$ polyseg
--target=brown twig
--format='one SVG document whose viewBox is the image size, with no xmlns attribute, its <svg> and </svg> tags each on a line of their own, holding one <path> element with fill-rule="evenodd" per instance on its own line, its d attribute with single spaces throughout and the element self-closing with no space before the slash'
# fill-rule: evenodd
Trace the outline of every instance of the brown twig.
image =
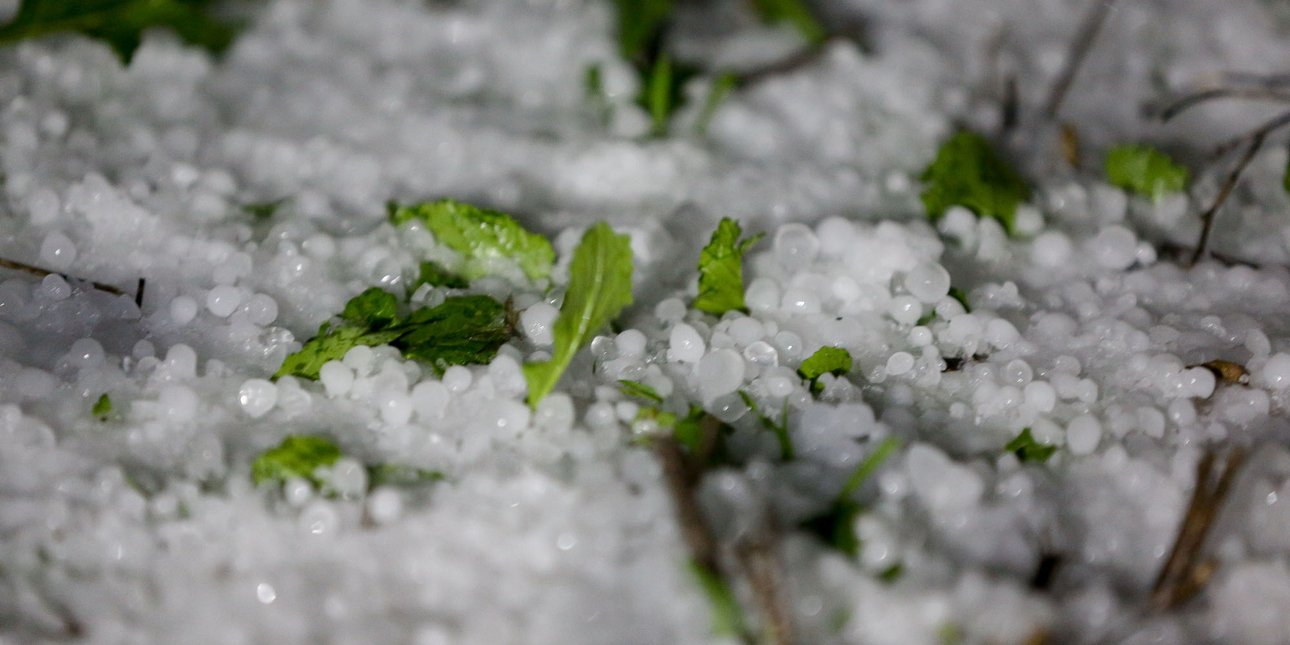
<svg viewBox="0 0 1290 645">
<path fill-rule="evenodd" d="M 80 280 L 66 274 L 41 268 L 36 266 L 8 259 L 0 258 L 0 267 L 11 269 L 42 277 L 53 275 L 57 275 L 67 280 Z M 116 295 L 125 295 L 124 291 L 117 287 L 110 285 L 93 281 L 86 281 L 95 289 Z"/>
<path fill-rule="evenodd" d="M 1211 158 L 1219 158 L 1231 152 L 1246 143 L 1256 139 L 1262 140 L 1277 130 L 1290 124 L 1290 112 L 1285 112 L 1246 133 L 1233 138 L 1217 146 L 1211 154 Z"/>
<path fill-rule="evenodd" d="M 1072 83 L 1082 65 L 1106 19 L 1117 0 L 1093 0 L 1092 5 L 1087 12 L 1072 42 L 1063 66 L 1052 88 L 1044 110 L 1045 115 L 1051 119 L 1057 115 Z"/>
<path fill-rule="evenodd" d="M 1272 88 L 1256 87 L 1251 88 L 1221 87 L 1196 92 L 1182 97 L 1167 105 L 1159 111 L 1159 117 L 1162 121 L 1167 122 L 1187 110 L 1208 101 L 1225 98 L 1234 98 L 1254 100 L 1265 100 L 1281 102 L 1290 102 L 1290 92 L 1276 90 Z"/>
<path fill-rule="evenodd" d="M 1221 465 L 1217 463 L 1218 457 L 1214 450 L 1207 450 L 1198 463 L 1194 491 L 1181 523 L 1172 549 L 1154 584 L 1150 600 L 1151 609 L 1160 612 L 1171 610 L 1196 595 L 1212 575 L 1216 567 L 1216 562 L 1203 556 L 1205 541 L 1228 495 L 1246 456 L 1244 448 L 1236 447 L 1228 451 Z"/>
<path fill-rule="evenodd" d="M 736 555 L 748 579 L 761 612 L 765 619 L 766 640 L 775 645 L 792 645 L 796 643 L 791 613 L 786 605 L 782 583 L 783 576 L 781 564 L 773 546 L 775 542 L 773 532 L 769 531 L 760 539 L 749 540 L 736 550 Z"/>
<path fill-rule="evenodd" d="M 769 64 L 746 71 L 736 73 L 735 77 L 739 86 L 745 88 L 773 77 L 789 73 L 805 67 L 821 58 L 831 43 L 839 40 L 841 36 L 830 36 L 816 44 L 810 45 Z"/>
<path fill-rule="evenodd" d="M 1250 141 L 1246 151 L 1229 173 L 1214 201 L 1201 215 L 1202 227 L 1201 234 L 1196 247 L 1189 261 L 1189 266 L 1194 266 L 1206 253 L 1217 212 L 1226 201 L 1238 183 L 1242 174 L 1262 146 L 1266 133 L 1258 132 Z"/>
</svg>

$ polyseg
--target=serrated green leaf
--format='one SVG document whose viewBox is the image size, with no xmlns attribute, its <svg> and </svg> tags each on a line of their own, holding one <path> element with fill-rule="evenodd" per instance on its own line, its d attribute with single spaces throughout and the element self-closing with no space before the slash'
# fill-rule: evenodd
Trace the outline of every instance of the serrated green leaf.
<svg viewBox="0 0 1290 645">
<path fill-rule="evenodd" d="M 398 319 L 398 301 L 395 296 L 377 287 L 372 287 L 359 294 L 347 302 L 340 316 L 345 323 L 355 326 L 366 327 L 372 330 L 380 330 L 390 326 Z"/>
<path fill-rule="evenodd" d="M 1155 200 L 1159 200 L 1169 194 L 1179 192 L 1186 188 L 1189 176 L 1188 170 L 1157 149 L 1146 145 L 1127 144 L 1114 147 L 1108 152 L 1105 162 L 1105 169 L 1108 182 L 1118 187 Z"/>
<path fill-rule="evenodd" d="M 618 384 L 620 391 L 627 395 L 657 403 L 663 403 L 663 397 L 652 387 L 642 382 L 630 380 L 618 380 Z"/>
<path fill-rule="evenodd" d="M 851 370 L 853 365 L 853 360 L 849 352 L 843 348 L 824 346 L 819 349 L 802 363 L 798 370 L 799 376 L 808 381 L 812 392 L 818 393 L 824 387 L 818 382 L 821 375 L 828 373 L 837 376 L 843 376 Z"/>
<path fill-rule="evenodd" d="M 1024 463 L 1045 463 L 1056 451 L 1058 447 L 1039 443 L 1032 435 L 1029 427 L 1023 429 L 1019 435 L 1004 446 L 1005 450 L 1014 452 L 1020 461 Z"/>
<path fill-rule="evenodd" d="M 591 340 L 593 334 L 608 325 L 632 300 L 632 254 L 628 236 L 617 234 L 606 224 L 601 221 L 587 230 L 575 252 L 569 269 L 570 279 L 559 315 L 553 327 L 554 343 L 552 360 L 524 365 L 523 371 L 529 386 L 528 400 L 534 408 L 556 385 L 576 353 Z"/>
<path fill-rule="evenodd" d="M 287 356 L 279 370 L 273 375 L 274 379 L 289 375 L 313 380 L 317 380 L 322 366 L 331 360 L 341 360 L 350 349 L 359 346 L 373 347 L 388 344 L 401 335 L 398 330 L 388 330 L 372 331 L 365 327 L 349 325 L 341 325 L 333 327 L 328 323 L 324 323 L 316 336 L 307 341 L 300 350 Z"/>
<path fill-rule="evenodd" d="M 458 270 L 463 277 L 472 280 L 488 274 L 497 261 L 515 262 L 529 279 L 535 280 L 545 278 L 549 275 L 555 256 L 551 243 L 540 235 L 525 230 L 517 221 L 507 214 L 448 199 L 415 205 L 391 208 L 390 220 L 396 226 L 413 219 L 420 219 L 434 235 L 439 242 L 461 255 L 464 261 Z"/>
<path fill-rule="evenodd" d="M 932 220 L 939 220 L 951 206 L 959 205 L 968 208 L 979 216 L 997 219 L 1010 234 L 1014 231 L 1016 208 L 1029 197 L 1029 189 L 1025 182 L 998 154 L 984 137 L 969 131 L 960 131 L 949 138 L 939 149 L 936 157 L 920 177 L 925 186 L 920 198 Z"/>
<path fill-rule="evenodd" d="M 468 281 L 435 262 L 429 261 L 420 262 L 418 278 L 409 284 L 407 291 L 409 296 L 423 285 L 453 289 L 464 289 L 469 287 Z"/>
<path fill-rule="evenodd" d="M 321 437 L 308 435 L 293 435 L 285 438 L 280 445 L 259 455 L 252 464 L 251 474 L 253 483 L 257 486 L 265 482 L 272 482 L 279 485 L 291 478 L 296 477 L 304 479 L 318 487 L 321 483 L 315 472 L 318 468 L 332 465 L 343 455 L 335 444 L 329 440 Z"/>
<path fill-rule="evenodd" d="M 210 0 L 22 0 L 14 19 L 0 28 L 0 45 L 12 44 L 24 40 L 62 33 L 77 33 L 100 40 L 109 46 L 123 63 L 129 64 L 142 41 L 143 33 L 150 28 L 158 27 L 172 30 L 186 43 L 204 48 L 214 53 L 220 53 L 231 43 L 237 26 L 212 14 Z"/>
<path fill-rule="evenodd" d="M 761 19 L 768 24 L 781 23 L 787 23 L 793 26 L 809 44 L 818 44 L 824 41 L 827 36 L 827 32 L 814 14 L 802 0 L 753 0 L 752 4 Z"/>
<path fill-rule="evenodd" d="M 723 218 L 714 231 L 709 242 L 700 253 L 699 266 L 699 292 L 694 302 L 694 308 L 717 316 L 732 310 L 745 310 L 742 262 L 744 254 L 761 239 L 762 234 L 741 240 L 742 230 L 738 222 L 729 218 Z"/>
<path fill-rule="evenodd" d="M 109 419 L 113 411 L 113 404 L 108 394 L 104 393 L 96 400 L 91 409 L 91 415 L 103 422 Z"/>
<path fill-rule="evenodd" d="M 441 305 L 416 311 L 396 328 L 402 332 L 392 343 L 408 358 L 428 363 L 440 374 L 450 366 L 488 363 L 495 356 L 498 350 L 513 334 L 507 322 L 505 307 L 494 299 L 480 294 L 447 298 Z"/>
</svg>

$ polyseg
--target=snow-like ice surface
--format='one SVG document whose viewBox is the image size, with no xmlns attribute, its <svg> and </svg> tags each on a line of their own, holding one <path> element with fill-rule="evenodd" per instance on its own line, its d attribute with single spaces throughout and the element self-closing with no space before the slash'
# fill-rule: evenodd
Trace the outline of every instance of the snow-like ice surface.
<svg viewBox="0 0 1290 645">
<path fill-rule="evenodd" d="M 1011 240 L 997 223 L 955 208 L 934 228 L 921 214 L 917 174 L 957 123 L 994 128 L 1003 74 L 1015 74 L 1030 114 L 1041 103 L 1086 3 L 1067 0 L 853 0 L 821 4 L 830 22 L 865 22 L 869 51 L 836 41 L 815 61 L 732 94 L 702 136 L 689 133 L 698 108 L 681 113 L 677 137 L 642 141 L 649 120 L 632 102 L 638 80 L 615 52 L 610 3 L 592 0 L 273 0 L 219 62 L 155 32 L 126 69 L 101 45 L 79 38 L 49 39 L 0 50 L 0 255 L 125 288 L 147 278 L 143 307 L 76 281 L 6 272 L 0 285 L 0 642 L 133 643 L 711 643 L 709 605 L 685 568 L 686 554 L 658 463 L 633 438 L 637 406 L 611 387 L 616 379 L 638 379 L 677 399 L 696 401 L 738 429 L 730 443 L 751 465 L 710 475 L 699 494 L 720 535 L 738 538 L 766 514 L 786 528 L 822 509 L 880 438 L 898 436 L 904 446 L 861 491 L 860 554 L 852 560 L 793 530 L 780 544 L 799 643 L 1022 643 L 1045 630 L 1055 642 L 1286 643 L 1290 600 L 1290 270 L 1290 198 L 1279 188 L 1286 145 L 1267 145 L 1223 215 L 1214 245 L 1263 268 L 1204 263 L 1190 270 L 1159 257 L 1166 242 L 1190 244 L 1218 179 L 1203 175 L 1195 195 L 1150 203 L 1098 181 L 1100 153 L 1111 143 L 1145 138 L 1191 156 L 1264 118 L 1267 107 L 1215 103 L 1165 128 L 1144 116 L 1143 105 L 1230 71 L 1281 72 L 1290 55 L 1290 15 L 1273 0 L 1120 2 L 1061 115 L 1082 133 L 1086 173 L 1063 168 L 1052 124 L 1026 119 L 1011 143 L 1039 184 Z M 603 218 L 633 237 L 638 302 L 621 320 L 623 331 L 585 349 L 557 392 L 530 411 L 519 364 L 550 345 L 559 292 L 493 278 L 472 285 L 478 291 L 515 299 L 524 333 L 487 366 L 454 367 L 440 377 L 386 348 L 360 348 L 324 368 L 321 381 L 267 380 L 287 353 L 366 286 L 404 287 L 421 259 L 443 252 L 425 230 L 386 224 L 384 203 L 443 196 L 504 208 L 556 242 L 559 285 L 582 226 Z M 1199 600 L 1170 615 L 1150 615 L 1145 599 L 1172 543 L 1202 449 L 1211 442 L 1259 443 L 1213 541 L 1219 569 Z M 677 50 L 724 66 L 753 68 L 800 46 L 791 30 L 759 26 L 735 0 L 723 1 L 679 26 Z M 747 315 L 714 318 L 690 309 L 698 250 L 722 215 L 768 236 L 747 258 Z M 339 496 L 321 496 L 299 481 L 280 491 L 250 485 L 253 456 L 299 432 L 329 435 L 348 455 L 328 475 Z M 826 376 L 817 401 L 794 370 L 821 345 L 845 346 L 860 365 L 849 379 Z M 368 489 L 361 463 L 390 463 L 443 471 L 447 480 L 422 487 Z M 780 463 L 777 444 L 736 394 L 742 388 L 772 415 L 789 405 L 796 460 Z M 1059 450 L 1045 466 L 1022 465 L 1003 446 L 1024 427 Z M 583 99 L 584 68 L 599 62 L 614 115 L 604 125 Z M 1245 365 L 1250 383 L 1224 386 L 1198 364 L 1218 358 Z M 1044 554 L 1063 557 L 1052 590 L 1028 584 Z M 287 198 L 268 222 L 250 218 L 243 205 Z M 117 411 L 104 423 L 88 411 L 107 392 Z M 951 285 L 969 293 L 970 314 L 948 293 Z"/>
</svg>

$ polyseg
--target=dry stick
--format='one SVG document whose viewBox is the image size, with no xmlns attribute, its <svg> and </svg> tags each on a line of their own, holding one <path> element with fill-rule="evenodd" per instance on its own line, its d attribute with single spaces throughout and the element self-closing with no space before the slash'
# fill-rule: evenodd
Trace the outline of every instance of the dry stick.
<svg viewBox="0 0 1290 645">
<path fill-rule="evenodd" d="M 1245 153 L 1233 168 L 1221 187 L 1219 193 L 1209 208 L 1201 215 L 1202 229 L 1198 244 L 1189 261 L 1189 266 L 1193 266 L 1205 255 L 1218 209 L 1224 204 L 1239 181 L 1242 173 L 1255 156 L 1262 145 L 1266 134 L 1260 132 L 1251 141 Z"/>
<path fill-rule="evenodd" d="M 774 547 L 774 533 L 768 530 L 769 534 L 762 539 L 752 539 L 735 550 L 737 557 L 748 578 L 760 609 L 765 618 L 768 641 L 776 645 L 792 645 L 796 643 L 791 613 L 786 605 L 781 582 L 783 578 L 782 567 Z"/>
<path fill-rule="evenodd" d="M 43 277 L 51 275 L 57 275 L 67 280 L 77 279 L 66 274 L 45 269 L 31 265 L 11 260 L 0 258 L 0 267 L 16 270 Z M 87 282 L 96 289 L 116 295 L 125 295 L 125 292 L 114 286 L 92 281 Z"/>
<path fill-rule="evenodd" d="M 1206 539 L 1227 497 L 1246 456 L 1244 448 L 1236 447 L 1228 452 L 1215 481 L 1213 480 L 1217 458 L 1215 451 L 1207 450 L 1198 463 L 1194 491 L 1182 521 L 1171 552 L 1154 585 L 1150 601 L 1151 608 L 1158 612 L 1170 610 L 1195 596 L 1203 587 L 1216 568 L 1214 560 L 1202 559 L 1202 550 Z"/>
<path fill-rule="evenodd" d="M 1290 102 L 1290 92 L 1280 91 L 1269 88 L 1245 88 L 1224 87 L 1200 91 L 1182 97 L 1160 110 L 1159 117 L 1162 121 L 1167 122 L 1185 111 L 1202 103 L 1221 98 L 1234 98 L 1256 100 L 1265 100 L 1281 102 Z"/>
<path fill-rule="evenodd" d="M 1117 0 L 1093 0 L 1093 5 L 1086 14 L 1071 45 L 1063 67 L 1052 88 L 1044 112 L 1047 117 L 1052 118 L 1056 116 L 1075 77 L 1114 5 Z"/>
<path fill-rule="evenodd" d="M 1257 138 L 1262 139 L 1270 135 L 1275 131 L 1290 124 L 1290 112 L 1285 112 L 1273 118 L 1256 128 L 1246 133 L 1233 138 L 1217 146 L 1211 154 L 1211 159 L 1217 159 L 1240 147 L 1241 145 Z"/>
</svg>

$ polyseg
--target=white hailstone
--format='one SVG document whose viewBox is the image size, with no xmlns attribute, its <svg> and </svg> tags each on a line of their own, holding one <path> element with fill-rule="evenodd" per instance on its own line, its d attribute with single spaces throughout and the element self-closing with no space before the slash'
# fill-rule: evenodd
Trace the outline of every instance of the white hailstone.
<svg viewBox="0 0 1290 645">
<path fill-rule="evenodd" d="M 331 466 L 327 479 L 327 485 L 343 498 L 352 499 L 360 497 L 366 490 L 368 483 L 367 470 L 361 462 L 349 457 L 342 457 Z"/>
<path fill-rule="evenodd" d="M 1137 409 L 1135 414 L 1138 428 L 1146 435 L 1157 439 L 1163 437 L 1166 423 L 1164 413 L 1153 407 L 1145 406 Z"/>
<path fill-rule="evenodd" d="M 195 392 L 190 388 L 180 385 L 169 385 L 161 389 L 158 399 L 158 409 L 162 417 L 168 420 L 178 422 L 189 421 L 195 417 L 200 400 Z"/>
<path fill-rule="evenodd" d="M 410 396 L 413 408 L 419 418 L 423 421 L 442 418 L 445 412 L 451 396 L 446 385 L 440 381 L 427 380 L 419 383 L 412 388 Z"/>
<path fill-rule="evenodd" d="M 329 398 L 335 398 L 343 396 L 351 390 L 355 380 L 354 372 L 341 361 L 332 360 L 327 362 L 320 368 L 319 379 L 324 387 L 326 393 Z"/>
<path fill-rule="evenodd" d="M 845 275 L 836 275 L 830 283 L 830 292 L 835 299 L 843 303 L 851 303 L 856 301 L 861 297 L 864 292 L 858 282 L 852 277 Z"/>
<path fill-rule="evenodd" d="M 644 354 L 646 347 L 647 339 L 642 331 L 635 329 L 627 329 L 617 335 L 615 339 L 616 347 L 619 355 L 626 357 L 638 357 Z"/>
<path fill-rule="evenodd" d="M 38 400 L 48 398 L 57 387 L 59 381 L 52 375 L 38 368 L 24 367 L 19 370 L 15 385 L 20 396 L 27 399 Z"/>
<path fill-rule="evenodd" d="M 587 410 L 584 416 L 584 421 L 589 428 L 596 429 L 612 428 L 617 423 L 617 415 L 614 406 L 610 403 L 603 401 L 599 401 L 588 406 Z"/>
<path fill-rule="evenodd" d="M 1067 426 L 1067 445 L 1072 453 L 1078 455 L 1085 455 L 1090 454 L 1095 450 L 1101 439 L 1102 433 L 1102 427 L 1100 423 L 1094 416 L 1086 414 L 1075 418 Z"/>
<path fill-rule="evenodd" d="M 1002 376 L 1005 382 L 1016 386 L 1023 387 L 1033 379 L 1033 369 L 1027 362 L 1021 359 L 1015 359 L 1008 362 L 1004 367 Z"/>
<path fill-rule="evenodd" d="M 693 327 L 683 322 L 674 326 L 670 333 L 668 355 L 669 360 L 675 362 L 697 362 L 705 355 L 706 345 L 703 339 Z"/>
<path fill-rule="evenodd" d="M 165 365 L 171 376 L 180 379 L 186 379 L 194 377 L 196 373 L 197 357 L 196 352 L 190 347 L 184 344 L 177 344 L 168 349 L 165 359 Z"/>
<path fill-rule="evenodd" d="M 775 375 L 766 379 L 764 383 L 767 393 L 774 398 L 781 398 L 789 396 L 793 391 L 796 384 L 794 380 L 781 375 Z"/>
<path fill-rule="evenodd" d="M 1023 393 L 1026 404 L 1035 411 L 1043 413 L 1051 412 L 1054 409 L 1057 399 L 1056 391 L 1051 385 L 1043 381 L 1033 381 L 1025 385 Z"/>
<path fill-rule="evenodd" d="M 700 360 L 698 371 L 699 386 L 704 399 L 710 401 L 722 395 L 734 392 L 743 382 L 746 367 L 743 359 L 739 354 L 729 349 L 718 349 L 709 353 Z"/>
<path fill-rule="evenodd" d="M 965 313 L 956 316 L 949 321 L 948 330 L 950 337 L 962 343 L 968 343 L 980 339 L 984 331 L 984 326 L 979 316 L 969 313 Z"/>
<path fill-rule="evenodd" d="M 730 322 L 727 333 L 740 345 L 747 345 L 762 338 L 764 334 L 764 328 L 760 321 L 755 318 L 749 317 L 741 317 Z"/>
<path fill-rule="evenodd" d="M 773 344 L 780 356 L 786 359 L 794 358 L 800 356 L 803 349 L 803 341 L 799 335 L 790 331 L 780 331 L 774 335 Z"/>
<path fill-rule="evenodd" d="M 686 314 L 687 308 L 684 302 L 677 298 L 669 298 L 659 302 L 656 306 L 654 313 L 658 319 L 666 323 L 673 323 L 682 320 Z"/>
<path fill-rule="evenodd" d="M 1273 390 L 1284 390 L 1290 387 L 1290 354 L 1284 353 L 1276 353 L 1267 360 L 1260 371 L 1260 382 Z"/>
<path fill-rule="evenodd" d="M 912 370 L 915 364 L 915 359 L 913 355 L 907 352 L 896 352 L 889 357 L 886 363 L 886 373 L 891 376 L 898 376 L 907 373 Z"/>
<path fill-rule="evenodd" d="M 979 476 L 971 469 L 954 463 L 940 451 L 925 444 L 918 443 L 911 447 L 906 459 L 906 468 L 910 482 L 917 493 L 932 510 L 960 511 L 972 508 L 979 502 L 984 492 L 984 484 Z"/>
<path fill-rule="evenodd" d="M 355 371 L 356 375 L 361 376 L 366 376 L 370 374 L 375 364 L 375 355 L 373 349 L 367 346 L 360 345 L 351 348 L 347 351 L 342 361 L 346 366 Z"/>
<path fill-rule="evenodd" d="M 266 294 L 256 294 L 249 299 L 246 304 L 247 317 L 250 322 L 261 327 L 270 325 L 276 320 L 279 313 L 278 305 L 275 299 Z"/>
<path fill-rule="evenodd" d="M 332 257 L 336 251 L 335 241 L 331 236 L 324 233 L 315 233 L 303 241 L 302 248 L 305 253 L 311 257 L 318 259 L 326 259 Z"/>
<path fill-rule="evenodd" d="M 41 246 L 39 256 L 42 263 L 54 270 L 65 270 L 71 267 L 77 256 L 77 250 L 71 239 L 61 232 L 55 231 L 48 234 L 44 239 Z"/>
<path fill-rule="evenodd" d="M 209 291 L 206 298 L 206 307 L 215 316 L 225 318 L 232 314 L 241 304 L 243 294 L 237 287 L 222 285 L 214 288 Z"/>
<path fill-rule="evenodd" d="M 442 381 L 447 390 L 452 393 L 462 393 L 469 389 L 473 381 L 473 374 L 469 369 L 463 366 L 456 365 L 448 368 L 443 374 Z"/>
<path fill-rule="evenodd" d="M 640 411 L 640 405 L 631 400 L 623 400 L 614 404 L 615 413 L 618 419 L 624 423 L 628 423 L 632 422 Z"/>
<path fill-rule="evenodd" d="M 194 319 L 198 312 L 198 304 L 194 299 L 188 296 L 178 296 L 169 302 L 169 313 L 172 320 L 179 325 L 186 325 Z"/>
<path fill-rule="evenodd" d="M 71 287 L 61 275 L 55 274 L 51 274 L 46 276 L 42 279 L 38 288 L 33 290 L 33 296 L 51 301 L 60 301 L 65 300 L 71 296 Z"/>
<path fill-rule="evenodd" d="M 1205 367 L 1196 367 L 1183 371 L 1179 376 L 1185 391 L 1194 397 L 1202 399 L 1208 398 L 1214 393 L 1217 383 L 1214 373 Z"/>
<path fill-rule="evenodd" d="M 399 491 L 389 487 L 380 487 L 371 493 L 366 500 L 366 508 L 368 517 L 377 525 L 388 525 L 401 518 L 403 511 L 403 500 Z"/>
<path fill-rule="evenodd" d="M 986 325 L 985 330 L 985 340 L 996 348 L 1002 349 L 1006 349 L 1010 347 L 1020 339 L 1020 334 L 1014 325 L 1008 321 L 1000 318 L 991 319 Z"/>
<path fill-rule="evenodd" d="M 275 384 L 263 379 L 249 379 L 242 384 L 239 390 L 238 400 L 244 412 L 252 418 L 258 418 L 266 414 L 276 405 L 278 392 Z"/>
<path fill-rule="evenodd" d="M 325 500 L 316 499 L 307 505 L 301 512 L 297 520 L 299 529 L 308 534 L 318 536 L 329 536 L 336 533 L 340 525 L 340 517 L 333 505 Z"/>
<path fill-rule="evenodd" d="M 31 223 L 35 225 L 46 225 L 56 220 L 61 209 L 61 201 L 59 195 L 50 188 L 42 188 L 30 194 L 26 201 Z"/>
<path fill-rule="evenodd" d="M 827 256 L 834 257 L 841 256 L 854 246 L 854 226 L 844 218 L 833 216 L 822 220 L 816 227 L 818 239 L 820 243 L 820 252 Z"/>
<path fill-rule="evenodd" d="M 288 505 L 295 508 L 299 508 L 312 499 L 314 495 L 313 485 L 307 480 L 303 478 L 294 476 L 288 478 L 283 485 L 283 492 L 284 498 Z"/>
<path fill-rule="evenodd" d="M 758 340 L 746 346 L 743 352 L 743 357 L 750 363 L 765 368 L 778 366 L 778 353 L 774 347 L 764 341 Z"/>
<path fill-rule="evenodd" d="M 904 295 L 893 297 L 888 312 L 892 319 L 901 324 L 915 324 L 922 316 L 922 307 L 919 301 L 912 296 Z"/>
<path fill-rule="evenodd" d="M 566 432 L 572 427 L 576 416 L 572 400 L 566 393 L 556 392 L 547 396 L 538 404 L 534 417 L 535 425 L 549 431 L 560 433 Z"/>
<path fill-rule="evenodd" d="M 1031 259 L 1035 264 L 1045 267 L 1057 267 L 1067 265 L 1072 251 L 1072 245 L 1070 239 L 1063 233 L 1056 231 L 1049 231 L 1040 234 L 1034 240 L 1031 246 Z"/>
<path fill-rule="evenodd" d="M 780 307 L 783 311 L 793 314 L 812 314 L 821 312 L 821 303 L 817 294 L 813 290 L 802 288 L 788 288 L 783 294 Z"/>
<path fill-rule="evenodd" d="M 756 278 L 750 282 L 745 293 L 745 303 L 752 312 L 769 312 L 778 309 L 781 304 L 780 288 L 776 282 L 768 278 Z"/>
<path fill-rule="evenodd" d="M 385 423 L 396 426 L 403 425 L 409 421 L 413 412 L 413 405 L 409 396 L 400 390 L 381 391 L 377 396 L 376 403 L 382 419 Z"/>
<path fill-rule="evenodd" d="M 1136 259 L 1137 237 L 1131 230 L 1120 225 L 1112 225 L 1102 229 L 1097 236 L 1090 241 L 1088 250 L 1093 259 L 1101 265 L 1109 269 L 1122 270 L 1128 268 Z"/>
<path fill-rule="evenodd" d="M 915 326 L 910 331 L 908 335 L 908 340 L 910 344 L 916 347 L 925 347 L 930 345 L 934 340 L 934 335 L 928 327 L 924 326 Z"/>
<path fill-rule="evenodd" d="M 939 264 L 934 262 L 926 261 L 918 264 L 904 276 L 904 285 L 909 294 L 923 303 L 934 303 L 947 295 L 950 287 L 950 274 Z"/>
<path fill-rule="evenodd" d="M 94 367 L 103 363 L 105 357 L 105 353 L 101 345 L 97 340 L 90 338 L 82 338 L 73 342 L 67 353 L 67 359 L 72 366 L 79 368 Z"/>
<path fill-rule="evenodd" d="M 526 337 L 536 346 L 550 346 L 553 342 L 553 325 L 558 316 L 558 309 L 545 302 L 539 302 L 525 309 L 520 315 L 520 325 Z"/>
<path fill-rule="evenodd" d="M 1031 236 L 1040 232 L 1043 228 L 1043 218 L 1041 212 L 1033 206 L 1028 204 L 1024 204 L 1017 207 L 1014 219 L 1014 231 L 1021 236 Z"/>
<path fill-rule="evenodd" d="M 804 224 L 796 223 L 790 223 L 780 227 L 775 235 L 772 246 L 776 258 L 780 265 L 789 271 L 797 271 L 813 263 L 820 249 L 820 242 L 811 229 Z"/>
</svg>

